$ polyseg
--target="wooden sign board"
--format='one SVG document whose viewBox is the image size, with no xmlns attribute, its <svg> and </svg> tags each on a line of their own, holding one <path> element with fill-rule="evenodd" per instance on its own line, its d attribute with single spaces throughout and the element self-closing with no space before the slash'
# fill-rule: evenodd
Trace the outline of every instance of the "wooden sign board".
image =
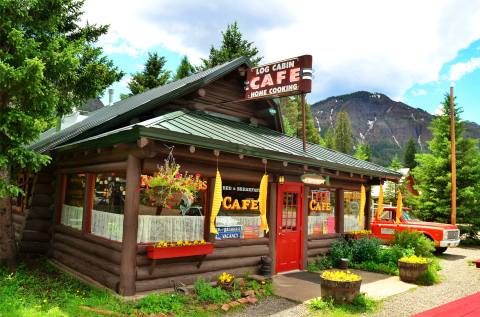
<svg viewBox="0 0 480 317">
<path fill-rule="evenodd" d="M 245 99 L 253 99 L 270 98 L 295 95 L 311 92 L 312 72 L 312 55 L 304 55 L 256 67 L 251 68 L 247 71 Z"/>
</svg>

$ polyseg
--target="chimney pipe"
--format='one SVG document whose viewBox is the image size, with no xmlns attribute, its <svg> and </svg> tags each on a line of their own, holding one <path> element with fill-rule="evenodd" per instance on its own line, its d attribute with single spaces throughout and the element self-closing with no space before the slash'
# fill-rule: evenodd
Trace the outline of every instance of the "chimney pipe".
<svg viewBox="0 0 480 317">
<path fill-rule="evenodd" d="M 110 107 L 113 103 L 113 98 L 114 90 L 115 89 L 112 88 L 108 89 L 109 98 L 109 102 L 108 104 Z"/>
</svg>

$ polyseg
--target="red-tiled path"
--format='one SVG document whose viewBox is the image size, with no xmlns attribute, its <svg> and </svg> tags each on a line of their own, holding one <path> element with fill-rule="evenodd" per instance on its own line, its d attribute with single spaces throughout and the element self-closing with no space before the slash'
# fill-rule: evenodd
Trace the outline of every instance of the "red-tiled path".
<svg viewBox="0 0 480 317">
<path fill-rule="evenodd" d="M 412 316 L 413 317 L 472 317 L 476 317 L 480 316 L 480 292 L 460 299 L 426 311 Z"/>
</svg>

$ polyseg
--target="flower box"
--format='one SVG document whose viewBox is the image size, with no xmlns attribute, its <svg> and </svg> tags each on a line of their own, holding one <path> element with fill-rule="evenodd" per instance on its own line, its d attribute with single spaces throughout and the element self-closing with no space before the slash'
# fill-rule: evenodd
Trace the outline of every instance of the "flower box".
<svg viewBox="0 0 480 317">
<path fill-rule="evenodd" d="M 350 280 L 337 280 L 331 279 L 327 277 L 322 273 L 320 277 L 321 294 L 321 298 L 333 300 L 337 304 L 351 303 L 358 294 L 359 296 L 362 281 L 361 277 L 358 275 L 343 271 L 325 271 L 327 275 L 329 272 L 335 274 L 345 274 L 345 277 L 354 277 Z"/>
<path fill-rule="evenodd" d="M 177 246 L 163 247 L 147 246 L 147 257 L 151 259 L 161 259 L 181 257 L 196 256 L 201 255 L 205 255 L 213 253 L 213 244 L 208 242 L 205 244 L 199 245 Z"/>
</svg>

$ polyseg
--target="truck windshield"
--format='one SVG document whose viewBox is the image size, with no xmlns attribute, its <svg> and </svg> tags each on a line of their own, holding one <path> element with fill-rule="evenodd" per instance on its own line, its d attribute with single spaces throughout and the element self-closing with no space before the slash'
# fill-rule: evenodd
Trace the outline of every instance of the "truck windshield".
<svg viewBox="0 0 480 317">
<path fill-rule="evenodd" d="M 404 220 L 418 220 L 415 216 L 414 217 L 412 211 L 406 210 L 404 208 L 402 216 Z"/>
</svg>

